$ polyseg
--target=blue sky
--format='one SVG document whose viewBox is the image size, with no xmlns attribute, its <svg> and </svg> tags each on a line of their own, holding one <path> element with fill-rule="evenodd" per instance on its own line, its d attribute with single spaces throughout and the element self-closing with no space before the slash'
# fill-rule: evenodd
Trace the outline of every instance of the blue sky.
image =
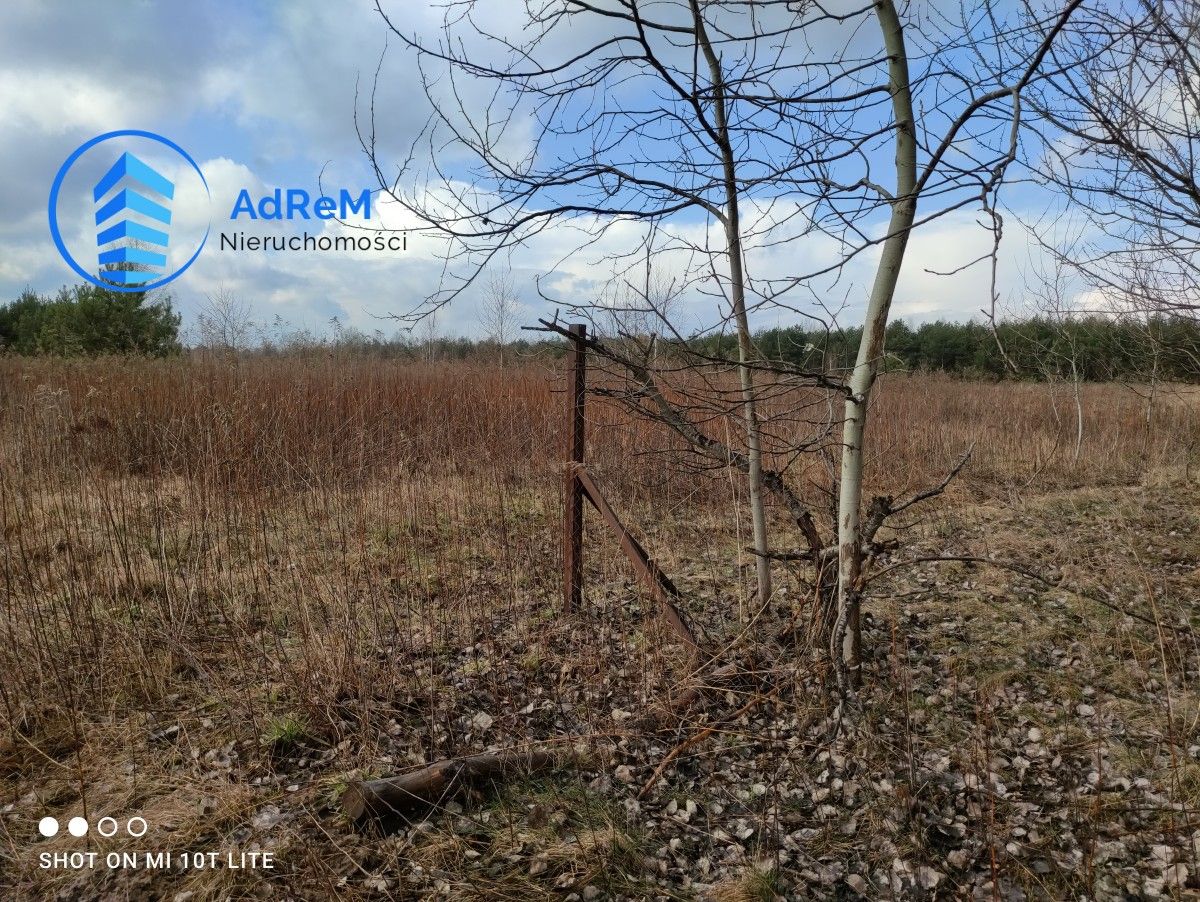
<svg viewBox="0 0 1200 902">
<path fill-rule="evenodd" d="M 0 196 L 7 214 L 0 226 L 0 298 L 13 298 L 26 287 L 49 292 L 76 279 L 52 246 L 46 223 L 46 198 L 56 170 L 77 145 L 100 132 L 126 128 L 147 129 L 173 138 L 199 162 L 214 189 L 213 232 L 226 225 L 227 207 L 240 186 L 317 188 L 318 183 L 355 190 L 374 185 L 353 126 L 356 87 L 367 88 L 385 46 L 386 30 L 371 2 L 321 3 L 314 0 L 281 3 L 57 2 L 10 0 L 0 7 L 0 161 Z M 406 253 L 378 255 L 232 254 L 209 249 L 170 289 L 188 324 L 209 294 L 226 289 L 249 301 L 258 323 L 284 320 L 293 327 L 322 331 L 332 317 L 368 332 L 397 330 L 387 314 L 405 311 L 437 287 L 440 270 L 435 244 L 413 235 Z M 911 320 L 970 317 L 985 303 L 989 276 L 982 266 L 952 278 L 934 277 L 927 270 L 952 270 L 986 250 L 989 236 L 974 224 L 978 215 L 970 209 L 930 226 L 913 240 L 894 312 Z M 552 230 L 508 260 L 529 320 L 546 309 L 533 288 L 538 275 L 560 291 L 584 296 L 597 290 L 595 255 L 572 255 L 569 230 Z M 429 114 L 410 55 L 398 51 L 394 37 L 381 71 L 377 108 L 382 148 L 398 157 Z M 1001 294 L 1016 299 L 1031 244 L 1014 224 L 1005 250 Z M 431 35 L 442 13 L 431 4 L 408 0 L 387 6 L 398 26 Z M 441 332 L 480 335 L 476 298 L 470 293 L 438 316 Z M 853 309 L 870 273 L 865 265 L 838 285 L 844 301 Z M 521 0 L 496 0 L 489 8 L 498 19 L 513 18 Z M 778 259 L 801 252 L 816 260 L 828 249 L 809 241 L 804 247 L 779 250 Z M 396 227 L 413 224 L 393 209 L 385 223 Z M 772 325 L 788 316 L 772 312 L 757 325 Z"/>
</svg>

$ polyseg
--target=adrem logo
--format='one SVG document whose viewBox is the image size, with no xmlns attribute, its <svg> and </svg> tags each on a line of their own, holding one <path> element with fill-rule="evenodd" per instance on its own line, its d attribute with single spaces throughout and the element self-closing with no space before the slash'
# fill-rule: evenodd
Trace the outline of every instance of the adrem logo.
<svg viewBox="0 0 1200 902">
<path fill-rule="evenodd" d="M 238 195 L 229 218 L 232 222 L 245 218 L 251 220 L 336 220 L 344 224 L 351 216 L 361 216 L 364 223 L 357 232 L 311 234 L 306 230 L 298 234 L 251 234 L 241 231 L 224 231 L 220 234 L 219 249 L 246 252 L 269 251 L 333 252 L 395 252 L 407 250 L 407 233 L 365 225 L 372 219 L 372 193 L 365 188 L 356 194 L 344 188 L 335 196 L 313 196 L 307 191 L 299 188 L 277 189 L 255 201 L 248 190 L 243 188 Z"/>
<path fill-rule="evenodd" d="M 245 214 L 250 219 L 276 220 L 281 219 L 335 219 L 344 220 L 353 214 L 359 214 L 365 219 L 371 219 L 371 199 L 369 190 L 363 189 L 356 198 L 346 189 L 341 189 L 338 199 L 326 196 L 319 197 L 314 201 L 308 191 L 294 188 L 285 190 L 276 188 L 272 194 L 262 196 L 255 205 L 248 190 L 244 188 L 240 191 L 229 219 L 236 220 Z M 311 216 L 309 210 L 311 204 Z"/>
<path fill-rule="evenodd" d="M 209 184 L 194 159 L 179 145 L 163 136 L 144 130 L 117 130 L 94 137 L 75 150 L 58 170 L 49 195 L 48 214 L 51 237 L 65 262 L 83 279 L 106 289 L 129 292 L 147 291 L 170 283 L 194 263 L 208 239 Z M 172 208 L 183 188 L 192 199 L 194 215 L 183 229 L 172 228 Z M 79 262 L 89 258 L 97 262 L 94 268 Z M 172 178 L 164 174 L 168 167 L 174 170 Z"/>
<path fill-rule="evenodd" d="M 94 188 L 94 198 L 98 207 L 95 217 L 98 229 L 97 244 L 101 248 L 98 258 L 101 267 L 100 278 L 116 284 L 143 283 L 149 280 L 146 272 L 162 276 L 167 262 L 166 251 L 169 241 L 168 229 L 171 222 L 170 204 L 174 195 L 174 183 L 129 152 L 125 152 Z M 145 225 L 134 215 L 139 213 L 155 225 Z M 123 185 L 108 200 L 104 198 L 116 188 Z M 118 217 L 113 224 L 107 225 L 114 217 Z"/>
<path fill-rule="evenodd" d="M 119 130 L 100 135 L 84 143 L 69 156 L 57 174 L 50 192 L 48 212 L 51 236 L 62 257 L 79 276 L 100 287 L 120 291 L 147 291 L 171 283 L 193 264 L 209 239 L 212 200 L 208 183 L 198 164 L 180 145 L 161 135 L 141 130 Z M 232 230 L 220 232 L 218 251 L 394 252 L 407 250 L 407 233 L 374 225 L 371 190 L 340 188 L 334 196 L 315 195 L 301 188 L 276 188 L 256 198 L 248 188 L 240 188 L 230 208 L 229 221 L 271 222 L 337 221 L 332 228 L 325 226 L 318 233 Z M 94 268 L 79 261 L 96 260 Z"/>
</svg>

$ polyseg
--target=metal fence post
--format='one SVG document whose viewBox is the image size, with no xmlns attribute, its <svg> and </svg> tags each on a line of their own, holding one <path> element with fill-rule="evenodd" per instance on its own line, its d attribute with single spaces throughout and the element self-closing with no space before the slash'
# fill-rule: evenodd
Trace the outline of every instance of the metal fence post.
<svg viewBox="0 0 1200 902">
<path fill-rule="evenodd" d="M 584 411 L 586 384 L 585 324 L 573 324 L 568 328 L 571 335 L 569 390 L 568 462 L 566 476 L 566 496 L 564 530 L 564 609 L 572 612 L 580 607 L 582 594 L 583 536 L 583 487 L 576 468 L 584 463 L 585 441 L 585 428 Z"/>
</svg>

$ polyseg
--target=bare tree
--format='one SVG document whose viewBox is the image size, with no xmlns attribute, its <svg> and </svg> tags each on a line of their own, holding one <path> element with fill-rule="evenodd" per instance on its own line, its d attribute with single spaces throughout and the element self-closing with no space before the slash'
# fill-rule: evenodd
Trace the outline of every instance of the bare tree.
<svg viewBox="0 0 1200 902">
<path fill-rule="evenodd" d="M 596 315 L 602 334 L 610 334 L 633 344 L 643 343 L 652 359 L 656 358 L 661 346 L 661 339 L 672 334 L 681 325 L 678 316 L 683 298 L 679 281 L 657 265 L 652 250 L 652 242 L 647 241 L 642 271 L 630 271 L 625 278 L 614 283 L 611 297 L 605 297 L 598 306 L 606 311 L 606 316 Z"/>
<path fill-rule="evenodd" d="M 1046 238 L 1048 249 L 1087 277 L 1104 303 L 1132 310 L 1194 315 L 1200 310 L 1200 177 L 1196 173 L 1200 151 L 1200 5 L 1193 0 L 1093 0 L 1073 22 L 1066 39 L 1052 50 L 1051 73 L 1029 97 L 1039 116 L 1026 124 L 1041 140 L 1030 144 L 1030 165 L 1043 178 L 1060 189 L 1073 212 L 1086 214 L 1092 238 L 1065 248 Z"/>
<path fill-rule="evenodd" d="M 567 223 L 582 239 L 562 260 L 608 275 L 603 282 L 633 284 L 648 257 L 674 276 L 673 294 L 707 302 L 714 314 L 689 333 L 663 315 L 662 332 L 674 350 L 667 365 L 654 355 L 653 341 L 590 339 L 588 349 L 626 383 L 605 393 L 668 427 L 700 466 L 731 467 L 744 474 L 750 500 L 758 602 L 765 607 L 772 596 L 771 560 L 810 560 L 822 618 L 844 692 L 857 681 L 860 667 L 859 603 L 881 545 L 875 538 L 887 519 L 944 489 L 944 484 L 904 500 L 877 495 L 864 505 L 863 480 L 870 393 L 878 373 L 889 314 L 911 231 L 953 210 L 974 206 L 995 213 L 995 194 L 1018 151 L 1022 94 L 1041 77 L 1046 55 L 1081 0 L 1004 25 L 987 3 L 979 14 L 920 3 L 900 12 L 890 0 L 844 8 L 794 0 L 564 0 L 528 4 L 521 21 L 494 22 L 489 5 L 463 0 L 449 5 L 441 38 L 426 41 L 379 14 L 417 59 L 435 114 L 398 169 L 380 156 L 373 119 L 359 134 L 383 189 L 445 241 L 448 278 L 437 293 L 401 317 L 418 318 L 455 299 L 503 249 L 532 240 L 553 223 Z M 834 314 L 825 299 L 840 278 L 850 281 L 877 249 L 857 361 L 848 376 L 763 359 L 754 345 L 751 317 L 767 311 L 828 324 Z M 830 458 L 831 483 L 815 501 L 805 498 L 787 474 L 794 462 L 814 452 Z M 768 494 L 799 528 L 806 547 L 799 551 L 772 549 L 767 528 Z M 575 315 L 595 320 L 610 314 L 611 299 L 547 297 Z M 772 252 L 787 247 L 792 263 L 781 269 Z M 827 505 L 831 529 L 817 522 L 821 506 Z M 805 256 L 808 246 L 821 247 L 824 258 Z"/>
<path fill-rule="evenodd" d="M 509 272 L 491 274 L 486 284 L 480 308 L 481 322 L 491 340 L 495 342 L 498 348 L 500 366 L 504 367 L 504 358 L 506 347 L 512 341 L 518 326 L 518 319 L 522 309 Z"/>
<path fill-rule="evenodd" d="M 1049 335 L 1044 341 L 1035 335 L 1027 336 L 1024 342 L 1029 349 L 1041 376 L 1050 386 L 1053 408 L 1057 419 L 1057 402 L 1053 397 L 1059 383 L 1066 381 L 1070 383 L 1075 414 L 1075 434 L 1071 468 L 1078 468 L 1084 436 L 1084 414 L 1082 396 L 1083 375 L 1080 366 L 1080 339 L 1085 327 L 1084 319 L 1072 308 L 1068 269 L 1057 259 L 1045 272 L 1038 272 L 1035 279 L 1027 287 L 1037 317 L 1033 324 L 1044 323 L 1048 328 Z"/>
<path fill-rule="evenodd" d="M 1130 337 L 1130 347 L 1118 349 L 1124 358 L 1135 363 L 1130 368 L 1134 376 L 1124 382 L 1126 387 L 1145 402 L 1146 441 L 1150 442 L 1157 401 L 1162 393 L 1178 395 L 1182 387 L 1166 385 L 1169 380 L 1167 373 L 1196 372 L 1200 367 L 1200 348 L 1196 340 L 1196 325 L 1200 312 L 1178 304 L 1179 295 L 1165 294 L 1162 290 L 1163 275 L 1152 259 L 1129 254 L 1123 276 L 1128 290 L 1107 293 L 1102 301 L 1107 318 L 1121 321 Z"/>
<path fill-rule="evenodd" d="M 206 301 L 198 315 L 196 326 L 200 345 L 210 349 L 237 352 L 246 349 L 251 344 L 255 331 L 255 325 L 252 319 L 250 305 L 230 288 L 222 287 L 207 295 Z"/>
<path fill-rule="evenodd" d="M 1030 93 L 1030 104 L 1040 115 L 1026 124 L 1039 140 L 1029 142 L 1029 165 L 1041 179 L 1060 190 L 1064 206 L 1085 226 L 1070 240 L 1036 222 L 1031 231 L 1060 264 L 1078 273 L 1091 290 L 1083 300 L 1089 310 L 1123 321 L 1137 337 L 1133 351 L 1143 363 L 1141 378 L 1130 382 L 1129 388 L 1145 399 L 1147 428 L 1152 423 L 1163 363 L 1170 359 L 1197 359 L 1190 329 L 1172 330 L 1172 322 L 1200 317 L 1200 181 L 1196 164 L 1200 150 L 1200 4 L 1192 0 L 1093 0 L 1071 24 L 1066 40 L 1052 50 L 1050 75 Z"/>
<path fill-rule="evenodd" d="M 423 356 L 428 363 L 436 360 L 438 355 L 438 347 L 440 336 L 440 328 L 438 311 L 434 310 L 419 322 L 420 334 L 420 344 Z"/>
</svg>

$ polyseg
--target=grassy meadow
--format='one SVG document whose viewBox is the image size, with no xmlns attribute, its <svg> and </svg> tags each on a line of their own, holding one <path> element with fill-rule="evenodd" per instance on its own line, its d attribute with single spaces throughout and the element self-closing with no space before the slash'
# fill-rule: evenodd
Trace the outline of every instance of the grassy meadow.
<svg viewBox="0 0 1200 902">
<path fill-rule="evenodd" d="M 806 573 L 781 562 L 773 609 L 753 611 L 745 483 L 729 470 L 692 467 L 671 435 L 601 399 L 589 400 L 588 464 L 621 515 L 686 596 L 689 615 L 753 667 L 755 681 L 716 689 L 708 708 L 667 728 L 644 728 L 640 715 L 687 684 L 690 664 L 598 519 L 588 514 L 585 608 L 569 617 L 560 610 L 565 381 L 559 362 L 406 363 L 317 354 L 291 357 L 188 356 L 160 361 L 0 359 L 0 892 L 7 898 L 496 898 L 1112 898 L 1195 893 L 1200 864 L 1200 697 L 1198 693 L 1200 396 L 1192 387 L 1083 384 L 1079 454 L 1072 386 L 888 373 L 874 396 L 867 491 L 899 495 L 937 483 L 969 446 L 974 456 L 947 493 L 906 520 L 867 604 L 864 727 L 830 747 L 819 742 L 828 677 L 804 642 Z M 386 834 L 351 829 L 337 803 L 347 784 L 467 752 L 534 745 L 569 749 L 575 763 Z M 82 848 L 80 840 L 37 836 L 38 818 L 144 816 L 146 849 L 273 850 L 275 869 L 56 870 L 38 867 L 39 852 Z M 790 478 L 819 511 L 828 508 L 829 470 L 817 454 L 791 463 Z M 1041 576 L 970 562 L 914 561 L 940 555 L 999 558 Z M 133 840 L 89 835 L 88 849 L 125 849 Z M 778 546 L 799 538 L 775 510 Z M 771 404 L 809 408 L 781 389 Z M 805 423 L 781 417 L 778 438 Z"/>
</svg>

